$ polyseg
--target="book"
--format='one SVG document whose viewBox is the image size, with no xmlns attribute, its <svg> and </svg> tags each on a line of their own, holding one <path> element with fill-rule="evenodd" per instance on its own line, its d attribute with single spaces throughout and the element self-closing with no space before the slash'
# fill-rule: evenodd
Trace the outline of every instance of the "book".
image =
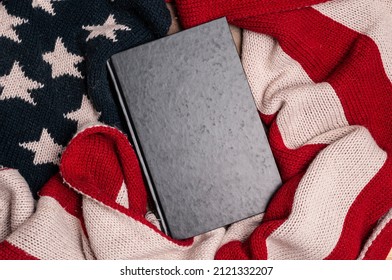
<svg viewBox="0 0 392 280">
<path fill-rule="evenodd" d="M 139 159 L 147 184 L 156 207 L 156 212 L 161 222 L 162 230 L 175 239 L 186 239 L 230 224 L 263 212 L 273 194 L 281 184 L 281 179 L 251 92 L 225 18 L 221 18 L 210 22 L 113 55 L 107 64 L 129 129 L 132 142 Z"/>
</svg>

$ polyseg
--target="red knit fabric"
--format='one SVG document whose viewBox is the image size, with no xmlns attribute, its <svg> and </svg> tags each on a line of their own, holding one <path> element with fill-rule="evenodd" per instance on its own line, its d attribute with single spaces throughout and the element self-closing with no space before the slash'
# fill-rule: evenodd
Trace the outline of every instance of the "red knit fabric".
<svg viewBox="0 0 392 280">
<path fill-rule="evenodd" d="M 38 259 L 28 254 L 24 251 L 18 248 L 7 242 L 1 242 L 0 245 L 0 260 L 36 260 Z"/>
<path fill-rule="evenodd" d="M 329 1 L 330 0 L 300 0 L 296 1 L 284 0 L 286 1 L 278 0 L 209 0 L 205 1 L 193 0 L 192 1 L 186 0 L 174 0 L 179 13 L 181 22 L 184 28 L 188 28 L 222 17 L 227 17 L 229 22 L 234 22 L 246 18 L 259 16 L 271 13 L 277 13 L 307 7 L 316 4 Z"/>
<path fill-rule="evenodd" d="M 386 255 L 388 255 L 390 249 L 384 245 L 389 243 L 392 237 L 392 222 L 389 222 L 386 226 L 384 230 L 380 233 L 381 235 L 376 238 L 372 243 L 364 259 L 384 259 Z"/>
</svg>

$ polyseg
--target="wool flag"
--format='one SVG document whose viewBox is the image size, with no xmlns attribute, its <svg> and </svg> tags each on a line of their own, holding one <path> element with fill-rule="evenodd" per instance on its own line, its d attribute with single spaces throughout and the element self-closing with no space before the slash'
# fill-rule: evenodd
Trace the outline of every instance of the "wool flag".
<svg viewBox="0 0 392 280">
<path fill-rule="evenodd" d="M 162 233 L 149 201 L 136 155 L 126 136 L 116 128 L 95 121 L 97 117 L 74 127 L 77 132 L 67 144 L 53 141 L 52 130 L 45 126 L 36 138 L 17 142 L 19 148 L 42 156 L 30 156 L 32 164 L 46 161 L 47 154 L 35 142 L 49 143 L 55 154 L 62 150 L 62 156 L 52 159 L 59 163 L 59 171 L 42 187 L 37 202 L 33 198 L 22 169 L 3 167 L 0 172 L 0 259 L 386 259 L 392 246 L 392 201 L 391 166 L 392 88 L 392 32 L 392 4 L 386 0 L 340 0 L 332 1 L 310 0 L 291 1 L 285 0 L 176 0 L 182 26 L 188 28 L 225 15 L 232 24 L 243 28 L 242 62 L 262 120 L 268 127 L 268 136 L 284 182 L 269 204 L 264 214 L 185 240 L 174 240 Z M 8 69 L 0 73 L 0 84 L 16 78 L 20 82 L 14 91 L 2 88 L 1 94 L 7 102 L 16 99 L 23 105 L 39 106 L 38 93 L 47 86 L 36 72 L 26 70 L 25 62 L 8 61 Z M 131 26 L 124 21 L 116 21 L 117 30 L 104 32 L 100 29 L 94 31 L 91 27 L 97 23 L 84 23 L 82 40 L 89 42 L 99 38 L 113 42 Z M 22 45 L 24 36 L 17 28 L 26 24 L 23 16 L 13 17 L 15 10 L 3 5 L 12 28 L 0 29 L 0 38 Z M 55 80 L 64 68 L 52 66 L 56 60 L 55 48 L 62 53 L 69 48 L 65 40 L 53 37 L 53 47 L 38 56 L 50 70 L 47 74 Z M 42 5 L 48 14 L 56 13 L 60 2 L 45 1 L 54 5 Z M 73 48 L 69 58 L 74 66 L 84 62 Z M 70 68 L 74 79 L 88 74 L 78 67 Z M 99 24 L 113 21 L 108 14 Z M 93 107 L 96 115 L 105 111 Z M 26 113 L 26 123 L 34 116 Z M 60 113 L 73 117 L 72 111 Z M 18 132 L 27 134 L 25 129 Z"/>
</svg>

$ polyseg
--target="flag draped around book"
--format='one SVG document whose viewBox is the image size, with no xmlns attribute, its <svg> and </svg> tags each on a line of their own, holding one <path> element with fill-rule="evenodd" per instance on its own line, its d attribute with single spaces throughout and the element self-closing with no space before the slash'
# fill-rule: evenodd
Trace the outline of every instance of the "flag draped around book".
<svg viewBox="0 0 392 280">
<path fill-rule="evenodd" d="M 88 47 L 90 43 L 113 44 L 128 42 L 122 47 L 130 47 L 134 42 L 131 35 L 127 40 L 126 34 L 144 34 L 127 20 L 148 17 L 155 9 L 140 10 L 130 19 L 110 10 L 99 16 L 87 16 L 75 35 L 81 44 L 71 43 L 66 36 L 74 33 L 38 33 L 47 25 L 45 21 L 34 25 L 28 16 L 40 14 L 50 20 L 60 16 L 61 6 L 74 1 L 4 1 L 0 3 L 0 41 L 7 53 L 0 66 L 1 148 L 0 193 L 0 259 L 307 259 L 386 259 L 392 246 L 391 130 L 392 126 L 392 46 L 392 4 L 386 0 L 340 0 L 332 1 L 310 0 L 291 1 L 241 0 L 176 0 L 176 4 L 181 22 L 187 28 L 224 16 L 233 24 L 243 28 L 242 62 L 262 119 L 268 126 L 270 143 L 281 172 L 284 184 L 274 196 L 265 214 L 183 241 L 174 240 L 161 233 L 155 216 L 149 211 L 148 198 L 136 156 L 126 136 L 117 129 L 93 121 L 98 120 L 114 125 L 116 117 L 104 119 L 114 102 L 93 93 L 105 82 L 91 83 L 103 73 L 90 74 L 88 60 L 77 47 L 82 46 L 99 57 L 111 53 L 106 49 Z M 47 104 L 71 104 L 62 110 L 43 111 L 39 114 L 45 124 L 57 116 L 61 122 L 70 121 L 69 130 L 55 130 L 56 125 L 36 125 L 35 110 L 46 100 Z M 23 167 L 25 163 L 35 167 L 53 166 L 49 174 L 56 174 L 44 184 L 38 200 L 34 201 L 30 189 L 36 190 L 43 175 Z M 154 1 L 101 1 L 105 7 L 125 8 L 128 2 L 135 4 L 128 12 Z M 88 122 L 79 122 L 78 108 L 95 108 Z M 161 16 L 149 21 L 140 20 L 141 29 L 156 27 Z M 59 54 L 68 57 L 66 68 L 55 63 Z M 23 45 L 32 52 L 25 56 L 17 52 Z M 68 15 L 77 16 L 80 7 L 75 6 Z M 20 13 L 22 6 L 30 8 L 32 12 Z M 67 30 L 60 19 L 55 26 Z M 15 157 L 6 165 L 3 159 Z M 69 89 L 70 96 L 59 90 Z M 105 24 L 116 30 L 102 28 Z M 61 82 L 61 87 L 49 85 Z M 78 103 L 72 95 L 78 93 Z M 79 87 L 86 90 L 70 90 Z M 59 174 L 55 167 L 59 162 Z M 152 39 L 152 35 L 141 37 Z M 51 151 L 51 157 L 44 150 Z"/>
</svg>

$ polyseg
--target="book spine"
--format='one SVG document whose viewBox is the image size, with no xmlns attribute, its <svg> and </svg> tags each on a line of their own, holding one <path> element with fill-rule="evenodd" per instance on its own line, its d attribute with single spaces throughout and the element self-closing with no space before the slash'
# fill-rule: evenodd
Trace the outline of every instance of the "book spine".
<svg viewBox="0 0 392 280">
<path fill-rule="evenodd" d="M 112 64 L 110 58 L 107 62 L 107 67 L 115 88 L 116 94 L 126 121 L 129 132 L 131 137 L 132 143 L 139 160 L 139 163 L 142 169 L 144 175 L 145 181 L 148 187 L 156 209 L 156 214 L 160 223 L 161 229 L 166 235 L 170 235 L 159 201 L 157 194 L 156 194 L 152 178 L 151 179 L 150 173 L 142 152 L 141 146 L 138 140 L 137 134 L 134 128 L 130 114 L 125 103 L 120 84 L 115 73 L 115 68 Z"/>
</svg>

